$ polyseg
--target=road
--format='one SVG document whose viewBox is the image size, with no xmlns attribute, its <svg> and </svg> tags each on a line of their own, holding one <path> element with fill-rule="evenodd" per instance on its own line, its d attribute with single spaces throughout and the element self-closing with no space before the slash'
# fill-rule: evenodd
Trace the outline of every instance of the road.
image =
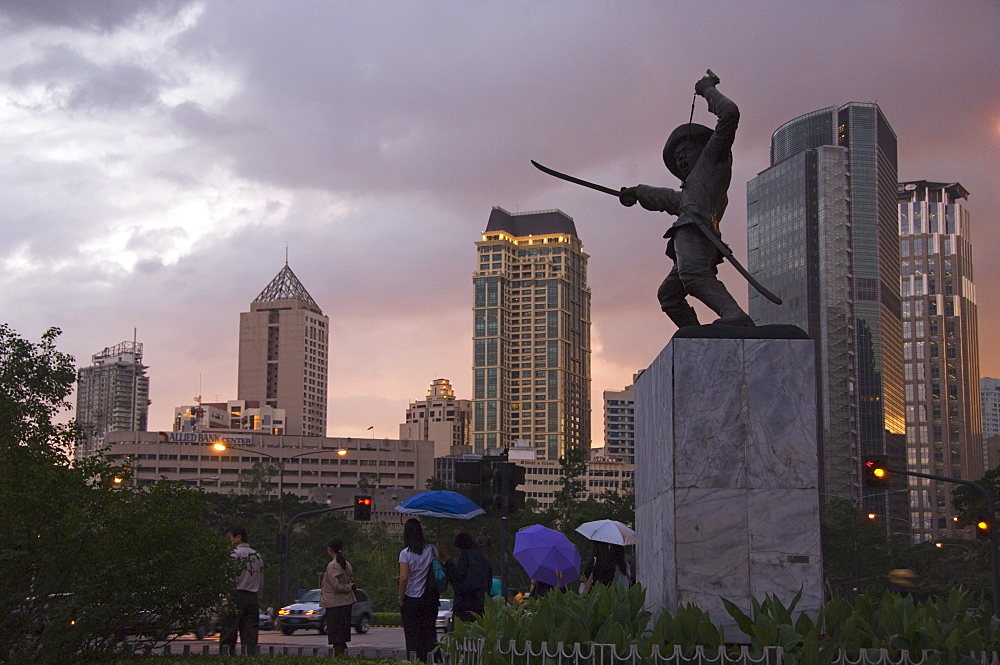
<svg viewBox="0 0 1000 665">
<path fill-rule="evenodd" d="M 379 658 L 405 658 L 405 643 L 402 627 L 372 627 L 367 634 L 361 635 L 352 632 L 351 641 L 348 646 L 348 655 L 362 655 Z M 329 647 L 326 640 L 326 636 L 311 630 L 309 631 L 296 631 L 293 635 L 285 636 L 279 631 L 261 631 L 259 635 L 260 653 L 316 655 L 327 655 Z M 192 635 L 185 635 L 172 641 L 169 647 L 169 653 L 177 654 L 186 652 L 202 654 L 208 646 L 208 653 L 218 653 L 218 635 L 199 640 Z"/>
</svg>

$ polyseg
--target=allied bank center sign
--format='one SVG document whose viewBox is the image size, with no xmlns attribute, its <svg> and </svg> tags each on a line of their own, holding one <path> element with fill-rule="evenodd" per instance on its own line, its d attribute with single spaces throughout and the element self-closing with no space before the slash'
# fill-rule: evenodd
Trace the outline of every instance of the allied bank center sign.
<svg viewBox="0 0 1000 665">
<path fill-rule="evenodd" d="M 252 436 L 216 433 L 196 432 L 158 432 L 161 442 L 177 443 L 200 444 L 212 444 L 220 442 L 229 446 L 251 446 L 253 442 Z"/>
</svg>

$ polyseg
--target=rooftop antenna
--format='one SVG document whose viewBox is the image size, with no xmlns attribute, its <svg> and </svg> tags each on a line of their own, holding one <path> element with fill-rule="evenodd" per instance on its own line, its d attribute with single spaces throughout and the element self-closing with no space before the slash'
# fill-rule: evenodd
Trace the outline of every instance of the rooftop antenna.
<svg viewBox="0 0 1000 665">
<path fill-rule="evenodd" d="M 289 260 L 289 254 L 288 245 L 286 242 L 285 255 L 286 253 L 285 261 L 285 265 L 288 266 Z"/>
</svg>

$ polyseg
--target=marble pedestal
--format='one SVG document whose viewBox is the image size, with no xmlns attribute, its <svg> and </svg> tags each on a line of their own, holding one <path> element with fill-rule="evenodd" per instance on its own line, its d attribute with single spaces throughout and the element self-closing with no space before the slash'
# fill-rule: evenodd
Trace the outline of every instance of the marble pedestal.
<svg viewBox="0 0 1000 665">
<path fill-rule="evenodd" d="M 674 613 L 679 604 L 692 603 L 712 614 L 713 622 L 724 627 L 728 642 L 749 643 L 720 601 L 727 598 L 749 614 L 752 599 L 774 594 L 786 605 L 802 589 L 798 610 L 815 615 L 824 600 L 819 519 L 814 346 L 809 339 L 674 338 L 635 383 L 637 575 L 647 590 L 647 606 L 656 614 L 662 608 Z"/>
</svg>

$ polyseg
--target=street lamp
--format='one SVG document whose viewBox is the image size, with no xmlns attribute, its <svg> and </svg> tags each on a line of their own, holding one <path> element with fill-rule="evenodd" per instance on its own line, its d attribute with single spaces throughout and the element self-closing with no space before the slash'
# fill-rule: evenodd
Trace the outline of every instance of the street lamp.
<svg viewBox="0 0 1000 665">
<path fill-rule="evenodd" d="M 228 446 L 220 441 L 216 441 L 212 446 L 214 450 L 221 453 L 227 450 L 236 450 L 246 452 L 268 458 L 277 462 L 279 479 L 278 488 L 279 510 L 279 523 L 283 523 L 282 496 L 283 498 L 283 479 L 285 464 L 294 459 L 310 455 L 323 454 L 333 452 L 340 456 L 347 455 L 347 449 L 341 448 L 336 450 L 328 449 L 324 449 L 308 451 L 288 456 L 277 456 L 266 453 L 259 450 L 244 448 L 236 446 Z"/>
<path fill-rule="evenodd" d="M 279 587 L 280 602 L 285 602 L 288 585 L 288 564 L 289 544 L 284 522 L 283 479 L 285 464 L 291 460 L 309 455 L 321 454 L 334 452 L 341 457 L 347 455 L 348 451 L 343 448 L 314 450 L 283 457 L 276 456 L 256 450 L 233 446 L 228 446 L 219 440 L 211 446 L 216 451 L 221 453 L 228 449 L 241 451 L 259 455 L 276 461 L 279 475 L 278 494 L 279 511 L 278 548 L 281 559 Z M 288 526 L 290 531 L 291 524 L 299 516 L 294 516 Z"/>
</svg>

